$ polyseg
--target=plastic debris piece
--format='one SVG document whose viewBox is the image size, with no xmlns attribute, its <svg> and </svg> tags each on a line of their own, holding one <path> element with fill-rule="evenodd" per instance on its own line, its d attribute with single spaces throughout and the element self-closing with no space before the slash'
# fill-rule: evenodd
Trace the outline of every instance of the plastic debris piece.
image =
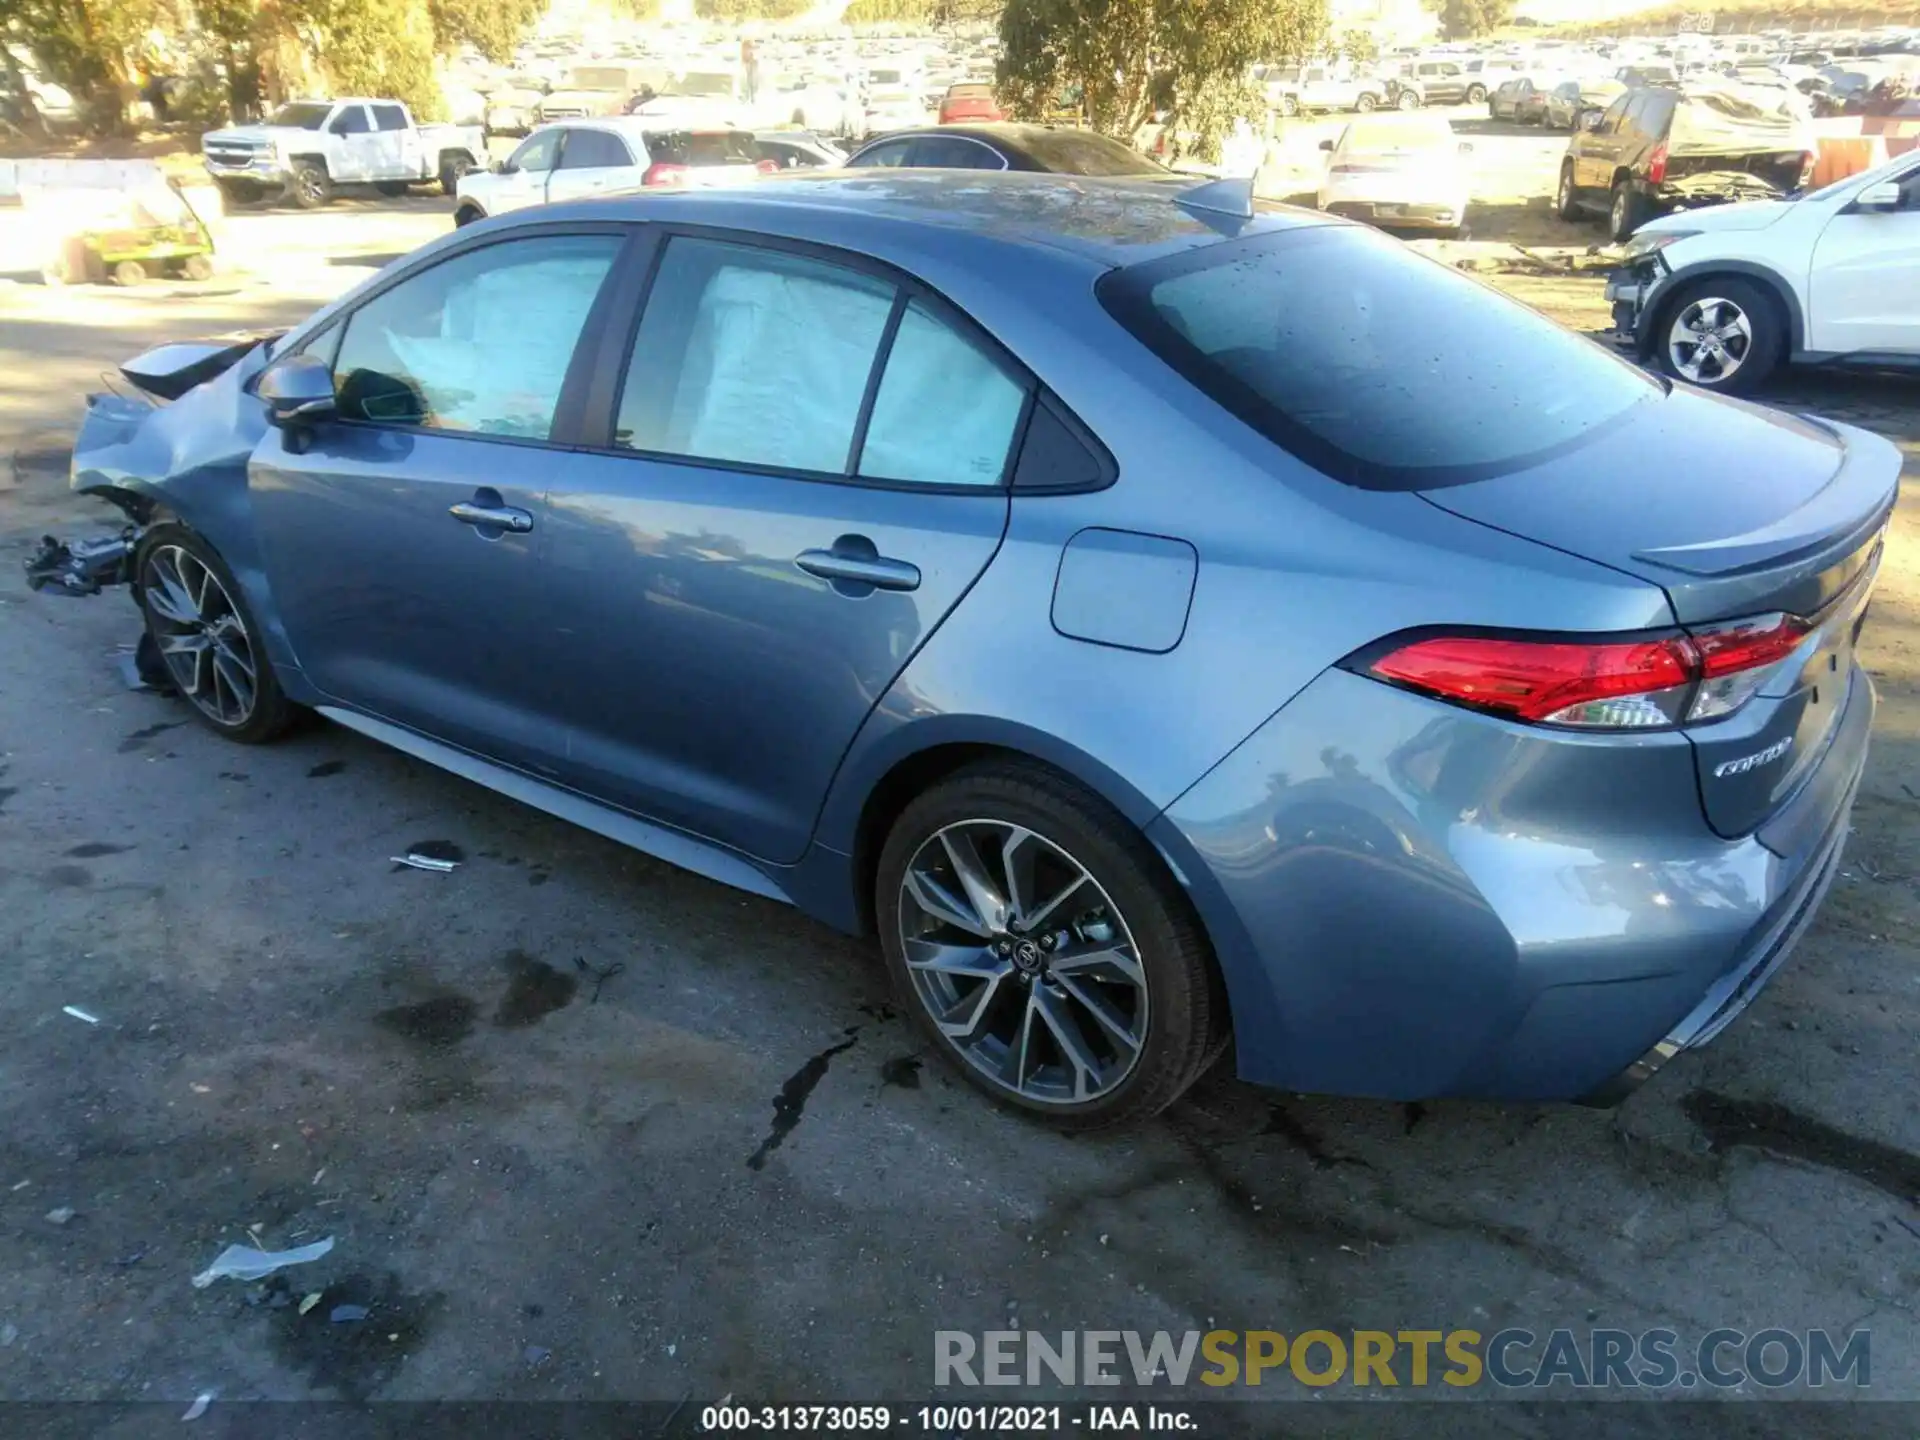
<svg viewBox="0 0 1920 1440">
<path fill-rule="evenodd" d="M 9 1348 L 19 1339 L 19 1331 L 17 1326 L 9 1322 L 0 1326 L 0 1348 Z"/>
<path fill-rule="evenodd" d="M 260 1279 L 288 1266 L 309 1263 L 326 1255 L 335 1246 L 332 1237 L 295 1249 L 282 1251 L 266 1251 L 247 1246 L 231 1245 L 221 1252 L 209 1268 L 192 1278 L 194 1288 L 206 1288 L 218 1279 L 227 1278 L 250 1281 Z"/>
<path fill-rule="evenodd" d="M 413 852 L 402 855 L 390 856 L 391 862 L 399 866 L 447 874 L 457 867 L 459 861 L 439 859 Z"/>
<path fill-rule="evenodd" d="M 367 1306 L 355 1304 L 341 1304 L 333 1307 L 329 1316 L 330 1322 L 336 1324 L 356 1323 L 368 1319 L 371 1312 Z"/>
<path fill-rule="evenodd" d="M 202 1417 L 207 1411 L 213 1397 L 212 1392 L 201 1392 L 183 1414 L 181 1418 L 183 1422 L 196 1420 Z"/>
<path fill-rule="evenodd" d="M 305 1316 L 319 1303 L 323 1296 L 324 1291 L 313 1291 L 304 1296 L 299 1303 L 298 1314 Z"/>
<path fill-rule="evenodd" d="M 71 1005 L 62 1006 L 63 1013 L 71 1017 L 92 1025 L 97 1025 L 101 1023 L 98 1017 L 77 1006 Z"/>
<path fill-rule="evenodd" d="M 528 1366 L 537 1367 L 545 1363 L 551 1356 L 551 1351 L 547 1348 L 535 1345 L 527 1345 L 523 1352 L 523 1357 Z"/>
<path fill-rule="evenodd" d="M 51 1210 L 45 1214 L 45 1220 L 57 1226 L 64 1226 L 74 1219 L 77 1213 L 73 1207 L 63 1206 Z"/>
</svg>

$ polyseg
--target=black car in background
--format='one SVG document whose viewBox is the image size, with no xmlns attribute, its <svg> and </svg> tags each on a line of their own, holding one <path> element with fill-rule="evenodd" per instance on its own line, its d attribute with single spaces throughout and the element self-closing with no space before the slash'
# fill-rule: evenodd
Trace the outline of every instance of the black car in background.
<svg viewBox="0 0 1920 1440">
<path fill-rule="evenodd" d="M 1610 236 L 1622 242 L 1649 219 L 1676 209 L 1743 200 L 1778 198 L 1798 188 L 1810 176 L 1814 157 L 1806 130 L 1793 115 L 1768 110 L 1723 90 L 1681 90 L 1664 87 L 1631 88 L 1612 102 L 1591 128 L 1575 131 L 1562 162 L 1555 204 L 1561 218 L 1573 219 L 1590 210 L 1605 215 Z"/>
<path fill-rule="evenodd" d="M 1171 172 L 1121 142 L 1084 130 L 1031 124 L 985 123 L 933 126 L 893 132 L 869 142 L 846 160 L 849 168 L 894 167 L 1028 171 L 1103 177 L 1167 177 Z"/>
</svg>

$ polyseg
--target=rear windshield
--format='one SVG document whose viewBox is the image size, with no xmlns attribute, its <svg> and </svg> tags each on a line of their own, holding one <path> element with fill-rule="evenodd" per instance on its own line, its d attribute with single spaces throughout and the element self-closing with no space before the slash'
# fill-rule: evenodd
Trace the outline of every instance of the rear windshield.
<svg viewBox="0 0 1920 1440">
<path fill-rule="evenodd" d="M 1162 167 L 1118 141 L 1085 130 L 1033 131 L 1020 136 L 1015 144 L 1048 172 L 1095 177 L 1128 176 L 1165 176 L 1168 172 Z"/>
<path fill-rule="evenodd" d="M 1125 328 L 1203 393 L 1277 444 L 1337 480 L 1370 489 L 1423 489 L 1506 474 L 1573 447 L 1663 389 L 1639 370 L 1528 308 L 1363 226 L 1326 225 L 1222 243 L 1111 272 L 1098 286 L 1102 303 Z"/>
<path fill-rule="evenodd" d="M 757 159 L 751 132 L 679 132 L 649 132 L 644 139 L 653 162 L 697 166 L 717 166 L 740 163 L 753 164 Z"/>
</svg>

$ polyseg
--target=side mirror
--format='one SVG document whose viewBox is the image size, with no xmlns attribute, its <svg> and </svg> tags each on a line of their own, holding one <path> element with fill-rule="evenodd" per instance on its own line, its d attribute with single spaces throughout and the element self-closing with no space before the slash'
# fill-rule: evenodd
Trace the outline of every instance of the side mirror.
<svg viewBox="0 0 1920 1440">
<path fill-rule="evenodd" d="M 490 169 L 493 174 L 503 176 L 510 175 L 516 172 L 518 168 L 511 160 L 500 160 L 493 163 Z"/>
<path fill-rule="evenodd" d="M 1901 202 L 1901 185 L 1899 181 L 1888 180 L 1877 183 L 1862 190 L 1856 197 L 1854 205 L 1857 210 L 1881 213 L 1898 210 Z"/>
<path fill-rule="evenodd" d="M 325 362 L 310 354 L 294 354 L 274 362 L 263 372 L 256 386 L 256 393 L 266 404 L 268 422 L 280 428 L 296 428 L 332 418 L 336 407 L 335 391 L 331 371 Z"/>
<path fill-rule="evenodd" d="M 1580 118 L 1580 129 L 1589 132 L 1597 131 L 1603 117 L 1600 113 L 1586 112 Z"/>
<path fill-rule="evenodd" d="M 1335 141 L 1330 138 L 1319 141 L 1319 149 L 1328 152 L 1332 152 L 1335 148 Z"/>
</svg>

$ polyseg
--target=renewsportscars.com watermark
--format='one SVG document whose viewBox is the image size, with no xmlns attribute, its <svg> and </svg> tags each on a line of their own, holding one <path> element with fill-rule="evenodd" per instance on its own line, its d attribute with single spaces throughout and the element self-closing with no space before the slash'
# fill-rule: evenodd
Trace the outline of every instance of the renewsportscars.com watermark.
<svg viewBox="0 0 1920 1440">
<path fill-rule="evenodd" d="M 1715 1329 L 1688 1343 L 1674 1330 L 1554 1329 L 1545 1333 L 1511 1327 L 1486 1336 L 1476 1330 L 1226 1331 L 939 1331 L 934 1336 L 935 1386 L 1081 1386 L 1256 1387 L 1265 1384 L 1367 1387 L 1497 1387 L 1505 1389 L 1671 1389 L 1848 1385 L 1862 1390 L 1871 1384 L 1871 1332 Z"/>
</svg>

